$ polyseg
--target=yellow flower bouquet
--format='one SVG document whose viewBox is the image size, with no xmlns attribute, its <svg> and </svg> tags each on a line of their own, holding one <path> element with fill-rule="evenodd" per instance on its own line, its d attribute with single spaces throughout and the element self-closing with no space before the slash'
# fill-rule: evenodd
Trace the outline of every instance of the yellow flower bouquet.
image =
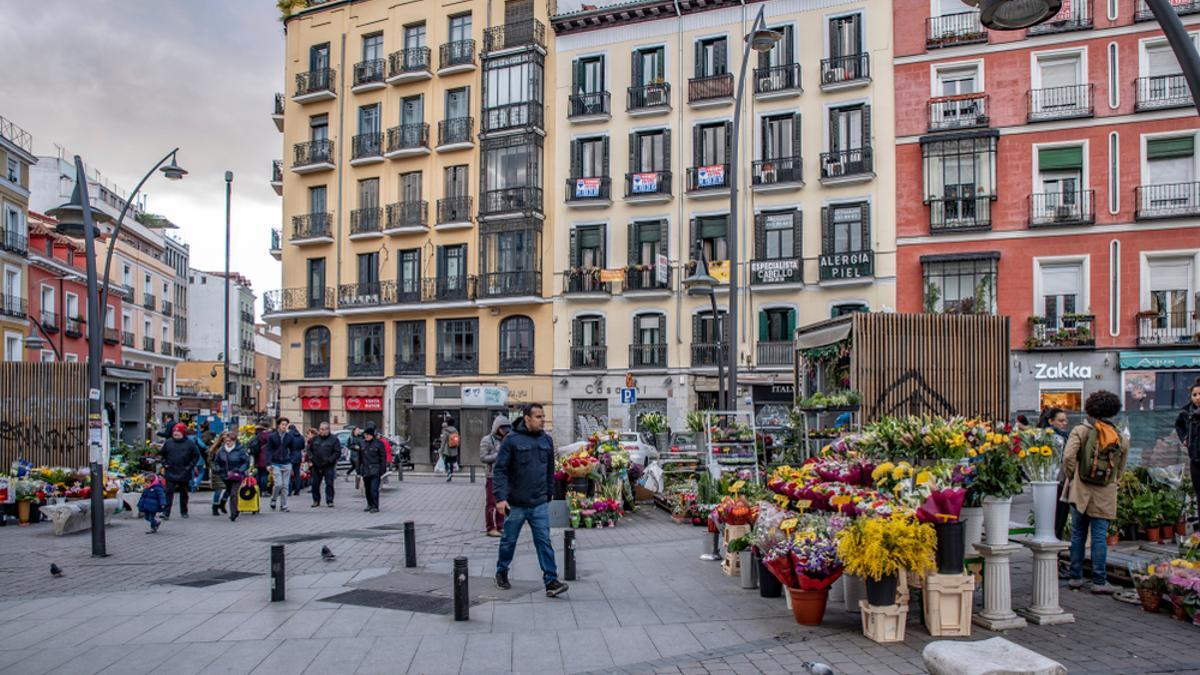
<svg viewBox="0 0 1200 675">
<path fill-rule="evenodd" d="M 919 523 L 905 515 L 897 514 L 887 518 L 871 517 L 859 518 L 838 534 L 838 555 L 843 562 L 847 573 L 872 581 L 877 581 L 909 571 L 922 573 L 933 568 L 933 560 L 936 543 L 934 528 L 928 524 Z"/>
</svg>

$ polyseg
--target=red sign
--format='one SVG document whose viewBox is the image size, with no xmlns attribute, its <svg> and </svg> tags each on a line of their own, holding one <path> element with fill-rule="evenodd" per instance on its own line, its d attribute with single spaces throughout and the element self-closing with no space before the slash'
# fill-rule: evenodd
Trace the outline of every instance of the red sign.
<svg viewBox="0 0 1200 675">
<path fill-rule="evenodd" d="M 328 397 L 331 389 L 331 386 L 301 386 L 299 389 L 299 397 Z"/>
<path fill-rule="evenodd" d="M 326 411 L 330 409 L 330 398 L 321 396 L 323 397 L 301 397 L 301 406 L 302 410 L 306 410 L 317 411 L 324 410 Z"/>
<path fill-rule="evenodd" d="M 383 411 L 382 397 L 368 397 L 348 396 L 344 398 L 346 411 Z"/>
</svg>

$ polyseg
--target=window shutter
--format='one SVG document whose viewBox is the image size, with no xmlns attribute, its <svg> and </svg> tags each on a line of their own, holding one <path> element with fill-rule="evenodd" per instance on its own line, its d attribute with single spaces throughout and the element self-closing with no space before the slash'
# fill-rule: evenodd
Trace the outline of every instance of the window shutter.
<svg viewBox="0 0 1200 675">
<path fill-rule="evenodd" d="M 687 252 L 688 260 L 698 260 L 695 253 L 695 249 L 697 245 L 697 228 L 698 226 L 697 219 L 693 217 L 689 221 L 689 236 L 687 244 Z"/>
<path fill-rule="evenodd" d="M 727 43 L 726 39 L 720 39 L 714 45 L 714 71 L 711 75 L 723 74 L 728 72 L 727 61 Z"/>
<path fill-rule="evenodd" d="M 638 256 L 640 245 L 638 234 L 638 225 L 635 221 L 627 226 L 628 233 L 627 236 L 627 265 L 633 265 L 639 263 Z"/>
<path fill-rule="evenodd" d="M 1194 136 L 1189 136 L 1172 138 L 1152 139 L 1147 141 L 1147 159 L 1164 159 L 1186 157 L 1191 157 L 1194 152 Z"/>
<path fill-rule="evenodd" d="M 1044 149 L 1038 150 L 1038 163 L 1040 171 L 1051 171 L 1076 169 L 1081 170 L 1083 166 L 1082 146 Z M 1148 158 L 1155 158 L 1149 151 L 1154 141 L 1148 141 Z"/>
<path fill-rule="evenodd" d="M 835 153 L 842 149 L 840 146 L 839 128 L 842 117 L 842 113 L 838 110 L 834 109 L 829 111 L 829 143 L 828 148 L 831 153 Z M 836 160 L 839 158 L 833 158 Z"/>
<path fill-rule="evenodd" d="M 732 134 L 732 123 L 727 121 L 723 124 L 724 134 L 724 153 L 722 164 L 728 164 L 731 160 L 732 154 L 731 150 Z"/>
<path fill-rule="evenodd" d="M 870 210 L 870 204 L 864 201 L 860 206 L 860 213 L 862 232 L 862 242 L 865 250 L 873 250 L 873 243 L 871 237 Z"/>
<path fill-rule="evenodd" d="M 871 108 L 870 104 L 862 106 L 862 125 L 861 134 L 863 147 L 871 147 L 872 143 Z"/>
<path fill-rule="evenodd" d="M 629 133 L 628 140 L 629 145 L 628 150 L 629 155 L 628 172 L 633 173 L 638 172 L 640 168 L 639 156 L 640 150 L 640 145 L 637 133 Z"/>
<path fill-rule="evenodd" d="M 608 263 L 607 254 L 607 237 L 606 235 L 607 225 L 602 225 L 594 229 L 598 236 L 599 262 L 601 267 L 607 267 Z"/>
<path fill-rule="evenodd" d="M 579 256 L 577 230 L 572 228 L 569 234 L 570 266 L 574 268 L 579 266 Z"/>
<path fill-rule="evenodd" d="M 757 213 L 754 218 L 754 236 L 755 246 L 754 253 L 756 259 L 763 259 L 766 253 L 765 240 L 765 230 L 766 214 L 762 213 Z"/>
<path fill-rule="evenodd" d="M 841 56 L 841 43 L 839 39 L 838 19 L 828 21 L 829 37 L 828 41 L 829 49 L 829 57 L 834 58 Z M 843 65 L 835 62 L 832 66 L 837 67 Z"/>
<path fill-rule="evenodd" d="M 759 342 L 765 342 L 769 340 L 769 326 L 768 315 L 765 310 L 760 310 L 758 317 L 759 319 Z"/>
<path fill-rule="evenodd" d="M 702 155 L 702 128 L 698 125 L 693 125 L 693 160 L 692 167 L 699 167 L 702 163 L 701 159 Z"/>
<path fill-rule="evenodd" d="M 693 314 L 692 329 L 692 341 L 697 344 L 701 342 L 702 328 L 702 318 L 706 315 L 702 313 Z"/>
<path fill-rule="evenodd" d="M 703 65 L 703 43 L 697 40 L 694 44 L 695 58 L 694 77 L 700 77 L 706 74 Z"/>
<path fill-rule="evenodd" d="M 834 239 L 831 224 L 831 216 L 830 207 L 822 207 L 821 212 L 821 226 L 822 254 L 828 254 L 833 252 L 834 248 Z"/>
<path fill-rule="evenodd" d="M 582 176 L 582 163 L 580 141 L 574 140 L 570 142 L 570 177 L 573 178 Z"/>
<path fill-rule="evenodd" d="M 795 158 L 802 158 L 802 115 L 798 113 L 793 115 L 793 121 L 792 132 L 793 132 L 791 157 Z M 791 170 L 794 176 L 801 177 L 801 164 L 798 162 L 792 164 Z"/>
<path fill-rule="evenodd" d="M 582 62 L 577 59 L 572 61 L 572 93 L 578 94 L 583 92 L 583 75 Z"/>
<path fill-rule="evenodd" d="M 797 63 L 795 52 L 794 41 L 794 26 L 788 25 L 783 27 L 783 33 L 782 44 L 784 49 L 784 53 L 781 62 L 790 65 Z M 799 87 L 799 82 L 794 83 Z"/>
<path fill-rule="evenodd" d="M 666 129 L 662 132 L 663 136 L 662 144 L 663 146 L 663 166 L 657 167 L 659 170 L 668 172 L 672 171 L 671 154 L 671 129 Z"/>
<path fill-rule="evenodd" d="M 802 258 L 802 254 L 803 248 L 802 244 L 803 238 L 803 213 L 797 210 L 792 212 L 793 228 L 793 238 L 792 236 L 793 247 L 792 256 L 796 258 Z M 803 260 L 800 260 L 799 275 L 798 281 L 803 282 Z"/>
<path fill-rule="evenodd" d="M 666 321 L 666 314 L 658 314 L 658 344 L 667 344 L 667 339 L 666 332 L 667 328 Z M 665 363 L 660 365 L 666 365 Z"/>
<path fill-rule="evenodd" d="M 602 176 L 607 177 L 611 175 L 609 168 L 610 165 L 609 160 L 609 155 L 610 141 L 608 136 L 604 136 L 602 144 Z"/>
<path fill-rule="evenodd" d="M 635 87 L 640 86 L 643 81 L 642 76 L 642 63 L 641 52 L 637 50 L 634 50 L 631 55 L 631 84 Z"/>
<path fill-rule="evenodd" d="M 669 223 L 667 219 L 661 219 L 659 222 L 659 241 L 656 247 L 656 254 L 661 254 L 670 259 L 669 247 Z M 656 263 L 656 261 L 650 261 Z"/>
</svg>

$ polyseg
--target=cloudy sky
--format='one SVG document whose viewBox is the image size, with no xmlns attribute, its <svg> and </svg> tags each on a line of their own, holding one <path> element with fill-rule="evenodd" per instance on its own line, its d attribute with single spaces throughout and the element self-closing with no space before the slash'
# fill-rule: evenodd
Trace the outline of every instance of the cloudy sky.
<svg viewBox="0 0 1200 675">
<path fill-rule="evenodd" d="M 181 182 L 152 178 L 145 187 L 149 210 L 163 214 L 180 226 L 179 235 L 190 244 L 192 267 L 218 271 L 224 264 L 224 171 L 234 171 L 231 268 L 251 278 L 257 295 L 279 286 L 279 264 L 268 255 L 270 229 L 281 223 L 280 199 L 269 186 L 271 163 L 283 151 L 281 138 L 270 118 L 274 93 L 282 87 L 283 35 L 274 1 L 261 0 L 0 0 L 0 44 L 4 45 L 4 67 L 0 77 L 0 114 L 32 134 L 36 154 L 57 154 L 56 144 L 77 155 L 122 189 L 129 190 L 158 159 L 176 145 L 180 147 L 179 164 L 191 173 Z"/>
</svg>

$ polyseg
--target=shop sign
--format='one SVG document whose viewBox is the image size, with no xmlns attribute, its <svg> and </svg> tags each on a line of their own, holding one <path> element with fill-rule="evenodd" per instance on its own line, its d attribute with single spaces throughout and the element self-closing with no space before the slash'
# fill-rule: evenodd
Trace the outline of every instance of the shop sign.
<svg viewBox="0 0 1200 675">
<path fill-rule="evenodd" d="M 873 251 L 860 251 L 859 252 L 824 254 L 819 257 L 819 263 L 821 280 L 837 280 L 863 278 L 873 275 Z"/>
<path fill-rule="evenodd" d="M 500 407 L 505 406 L 508 398 L 508 388 L 493 386 L 472 386 L 461 388 L 461 399 L 463 407 Z"/>
<path fill-rule="evenodd" d="M 1076 365 L 1073 361 L 1065 364 L 1061 362 L 1053 364 L 1042 363 L 1034 364 L 1034 380 L 1067 379 L 1091 379 L 1093 375 L 1092 366 Z"/>
<path fill-rule="evenodd" d="M 576 183 L 575 198 L 592 198 L 599 197 L 600 191 L 600 178 L 577 178 Z"/>
<path fill-rule="evenodd" d="M 785 402 L 790 403 L 794 401 L 795 395 L 795 386 L 791 383 L 778 383 L 767 385 L 753 385 L 752 390 L 752 396 L 754 401 L 759 403 L 770 402 Z"/>
<path fill-rule="evenodd" d="M 346 411 L 383 411 L 382 397 L 377 397 L 348 396 L 344 399 Z"/>
<path fill-rule="evenodd" d="M 660 253 L 656 256 L 655 267 L 655 275 L 657 284 L 664 287 L 669 283 L 670 268 L 668 259 L 666 255 Z"/>
<path fill-rule="evenodd" d="M 622 269 L 601 269 L 599 275 L 601 283 L 619 282 L 624 279 L 624 274 Z"/>
<path fill-rule="evenodd" d="M 301 397 L 301 409 L 308 411 L 326 411 L 330 410 L 330 399 L 327 397 Z"/>
<path fill-rule="evenodd" d="M 632 174 L 631 183 L 631 192 L 635 194 L 648 193 L 658 193 L 658 174 L 654 172 L 648 173 L 636 173 Z"/>
<path fill-rule="evenodd" d="M 799 281 L 799 261 L 795 259 L 782 259 L 778 260 L 760 260 L 751 262 L 752 283 L 759 284 L 769 284 L 792 283 Z"/>
<path fill-rule="evenodd" d="M 699 166 L 696 171 L 698 187 L 720 187 L 725 185 L 725 178 L 724 165 Z"/>
</svg>

